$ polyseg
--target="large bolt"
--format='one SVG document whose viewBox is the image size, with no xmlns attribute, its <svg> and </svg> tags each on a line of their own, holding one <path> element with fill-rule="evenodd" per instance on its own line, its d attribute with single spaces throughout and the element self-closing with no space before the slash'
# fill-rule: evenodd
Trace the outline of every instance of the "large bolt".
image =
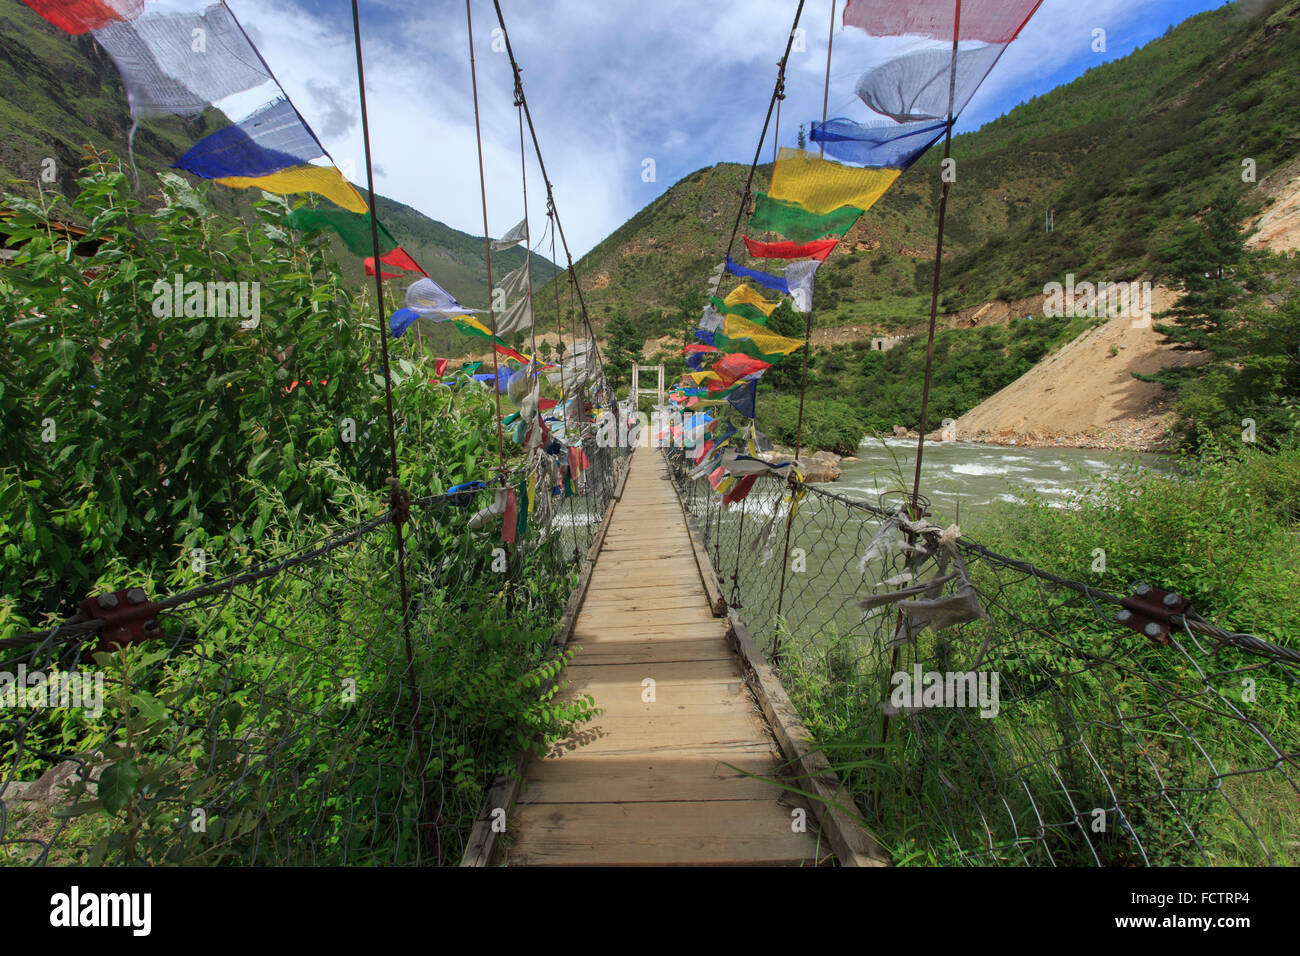
<svg viewBox="0 0 1300 956">
<path fill-rule="evenodd" d="M 1177 607 L 1182 601 L 1181 597 L 1175 593 L 1169 593 L 1164 596 L 1162 603 L 1167 607 Z"/>
<path fill-rule="evenodd" d="M 1135 593 L 1137 596 L 1145 598 L 1151 594 L 1152 590 L 1150 585 L 1143 583 L 1135 587 Z"/>
<path fill-rule="evenodd" d="M 132 588 L 127 593 L 127 598 L 130 603 L 134 605 L 144 604 L 147 600 L 147 596 L 143 589 L 139 588 Z"/>
<path fill-rule="evenodd" d="M 1124 609 L 1119 612 L 1116 619 L 1119 623 L 1126 624 L 1130 621 L 1133 615 L 1131 611 Z"/>
<path fill-rule="evenodd" d="M 1144 626 L 1143 630 L 1146 635 L 1153 638 L 1160 636 L 1162 632 L 1161 626 L 1155 622 L 1150 622 Z"/>
<path fill-rule="evenodd" d="M 102 609 L 111 610 L 118 606 L 118 600 L 115 594 L 110 593 L 97 597 L 97 603 Z"/>
</svg>

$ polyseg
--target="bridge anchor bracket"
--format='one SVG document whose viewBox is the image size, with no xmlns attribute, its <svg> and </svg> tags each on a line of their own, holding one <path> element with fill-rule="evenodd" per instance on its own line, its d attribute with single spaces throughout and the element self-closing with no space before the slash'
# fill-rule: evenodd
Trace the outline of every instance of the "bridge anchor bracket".
<svg viewBox="0 0 1300 956">
<path fill-rule="evenodd" d="M 1176 593 L 1164 591 L 1144 583 L 1138 585 L 1131 596 L 1122 598 L 1120 602 L 1123 608 L 1116 617 L 1117 622 L 1146 637 L 1154 643 L 1166 646 L 1171 644 L 1170 633 L 1175 618 L 1179 618 L 1191 609 L 1191 601 Z"/>
<path fill-rule="evenodd" d="M 85 598 L 78 604 L 78 617 L 83 621 L 98 620 L 104 621 L 96 651 L 104 651 L 166 637 L 158 620 L 161 608 L 150 600 L 142 588 L 134 587 Z"/>
</svg>

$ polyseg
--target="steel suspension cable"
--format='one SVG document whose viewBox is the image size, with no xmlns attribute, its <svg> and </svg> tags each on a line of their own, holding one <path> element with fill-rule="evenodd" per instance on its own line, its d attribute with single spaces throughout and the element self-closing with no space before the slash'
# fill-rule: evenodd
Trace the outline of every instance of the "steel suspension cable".
<svg viewBox="0 0 1300 956">
<path fill-rule="evenodd" d="M 950 98 L 945 135 L 944 158 L 941 167 L 941 194 L 938 213 L 937 234 L 925 369 L 917 451 L 911 504 L 912 520 L 921 518 L 919 500 L 925 437 L 928 425 L 928 410 L 932 373 L 946 213 L 949 190 L 948 164 L 951 156 L 951 145 L 955 103 L 955 79 L 960 32 L 961 0 L 955 0 L 954 29 L 950 75 Z"/>
<path fill-rule="evenodd" d="M 530 319 L 530 354 L 535 371 L 537 358 L 536 343 L 536 322 L 533 310 L 533 298 L 531 264 L 531 235 L 528 212 L 526 158 L 523 132 L 522 91 L 518 68 L 515 69 L 515 100 L 519 121 L 519 127 L 522 193 L 524 206 L 525 239 L 525 265 L 527 284 L 526 294 Z"/>
<path fill-rule="evenodd" d="M 607 381 L 601 356 L 594 329 L 590 321 L 582 291 L 577 280 L 572 256 L 557 208 L 554 202 L 553 185 L 547 173 L 531 112 L 519 75 L 521 70 L 515 57 L 499 0 L 493 0 L 494 6 L 507 54 L 518 85 L 518 94 L 547 192 L 548 202 L 555 211 L 555 223 L 566 257 L 567 267 L 577 294 L 584 324 L 591 338 L 603 382 Z"/>
<path fill-rule="evenodd" d="M 752 193 L 753 180 L 778 100 L 778 96 L 783 89 L 786 68 L 806 0 L 800 0 L 787 41 L 786 49 L 778 65 L 778 75 L 768 107 L 763 127 L 749 171 L 744 192 L 737 213 L 731 234 L 726 247 L 726 258 L 730 258 L 731 253 L 740 224 Z"/>
<path fill-rule="evenodd" d="M 802 425 L 804 416 L 808 366 L 811 349 L 811 328 L 812 310 L 809 302 L 809 308 L 805 315 L 805 337 L 802 352 L 802 365 L 794 451 L 794 466 L 796 468 L 802 445 Z M 789 560 L 789 542 L 798 496 L 794 485 L 790 485 L 790 503 L 785 524 L 783 544 L 783 557 L 777 599 L 777 618 L 782 614 L 785 585 Z M 832 0 L 832 6 L 824 82 L 823 107 L 823 127 L 826 121 L 836 5 L 836 0 Z M 780 631 L 778 626 L 774 642 L 773 659 L 779 663 L 781 656 Z M 821 144 L 822 154 L 824 157 L 824 144 Z"/>
<path fill-rule="evenodd" d="M 495 427 L 497 436 L 498 462 L 498 481 L 504 485 L 505 466 L 501 416 L 499 367 L 496 348 L 497 340 L 497 326 L 492 291 L 491 243 L 486 200 L 486 185 L 482 143 L 480 111 L 477 90 L 476 68 L 470 0 L 466 0 L 466 12 L 477 147 L 484 229 L 485 258 L 489 296 L 488 306 L 494 377 L 493 385 L 496 407 Z"/>
<path fill-rule="evenodd" d="M 827 121 L 828 98 L 829 92 L 829 80 L 837 4 L 837 0 L 832 0 L 832 6 L 828 36 L 828 45 L 826 63 L 826 83 L 824 89 L 822 122 L 823 130 Z M 819 156 L 824 158 L 824 141 L 819 141 Z"/>
<path fill-rule="evenodd" d="M 410 501 L 401 488 L 395 432 L 390 358 L 388 346 L 389 328 L 384 301 L 383 276 L 379 239 L 377 212 L 377 197 L 375 193 L 359 17 L 358 0 L 352 0 L 351 5 L 368 196 L 378 315 L 385 388 L 385 396 L 391 477 L 390 507 L 396 508 L 403 499 Z M 410 633 L 410 597 L 406 572 L 406 553 L 403 521 L 395 514 L 393 520 L 397 570 L 401 603 L 400 626 L 407 664 L 406 680 L 413 715 L 419 715 L 420 697 L 415 678 L 415 659 Z M 437 815 L 430 812 L 428 789 L 425 784 L 426 755 L 423 734 L 416 734 L 416 742 L 425 826 L 430 828 Z M 436 841 L 436 828 L 425 830 L 426 841 Z"/>
</svg>

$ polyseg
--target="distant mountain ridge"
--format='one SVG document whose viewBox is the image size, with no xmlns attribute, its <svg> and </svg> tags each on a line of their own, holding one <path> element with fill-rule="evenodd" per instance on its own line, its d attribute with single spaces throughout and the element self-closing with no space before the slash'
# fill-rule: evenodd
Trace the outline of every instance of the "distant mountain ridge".
<svg viewBox="0 0 1300 956">
<path fill-rule="evenodd" d="M 943 283 L 945 311 L 1030 296 L 1069 274 L 1119 281 L 1149 272 L 1158 264 L 1160 246 L 1168 235 L 1198 215 L 1220 189 L 1241 189 L 1249 202 L 1269 202 L 1257 183 L 1242 182 L 1242 159 L 1252 158 L 1259 182 L 1300 155 L 1300 0 L 1250 0 L 1197 14 L 1128 56 L 1096 67 L 1070 82 L 953 141 L 958 177 L 949 202 Z M 593 320 L 602 324 L 620 310 L 653 335 L 678 332 L 698 313 L 709 272 L 721 259 L 744 187 L 745 167 L 721 163 L 687 175 L 589 252 L 576 266 Z M 934 148 L 856 224 L 819 273 L 813 320 L 817 328 L 856 324 L 882 331 L 914 326 L 928 315 L 941 151 Z M 754 189 L 764 189 L 770 179 L 771 165 L 759 166 Z M 1046 211 L 1053 210 L 1054 229 L 1045 232 Z"/>
</svg>

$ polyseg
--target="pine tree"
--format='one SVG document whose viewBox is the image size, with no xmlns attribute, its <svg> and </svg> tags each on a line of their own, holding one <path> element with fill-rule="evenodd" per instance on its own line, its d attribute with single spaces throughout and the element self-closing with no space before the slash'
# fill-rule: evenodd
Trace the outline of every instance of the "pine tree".
<svg viewBox="0 0 1300 956">
<path fill-rule="evenodd" d="M 1226 194 L 1212 205 L 1201 222 L 1187 227 L 1161 250 L 1164 266 L 1160 274 L 1175 281 L 1183 292 L 1174 306 L 1157 318 L 1172 318 L 1173 322 L 1156 324 L 1154 329 L 1179 351 L 1203 351 L 1211 348 L 1211 340 L 1229 321 L 1246 296 L 1246 268 L 1255 257 L 1245 249 L 1246 236 L 1239 225 L 1244 213 L 1235 194 Z"/>
<path fill-rule="evenodd" d="M 625 312 L 619 311 L 610 319 L 606 329 L 607 342 L 605 360 L 606 370 L 613 384 L 617 386 L 629 384 L 631 380 L 631 366 L 642 361 L 643 332 Z"/>
</svg>

